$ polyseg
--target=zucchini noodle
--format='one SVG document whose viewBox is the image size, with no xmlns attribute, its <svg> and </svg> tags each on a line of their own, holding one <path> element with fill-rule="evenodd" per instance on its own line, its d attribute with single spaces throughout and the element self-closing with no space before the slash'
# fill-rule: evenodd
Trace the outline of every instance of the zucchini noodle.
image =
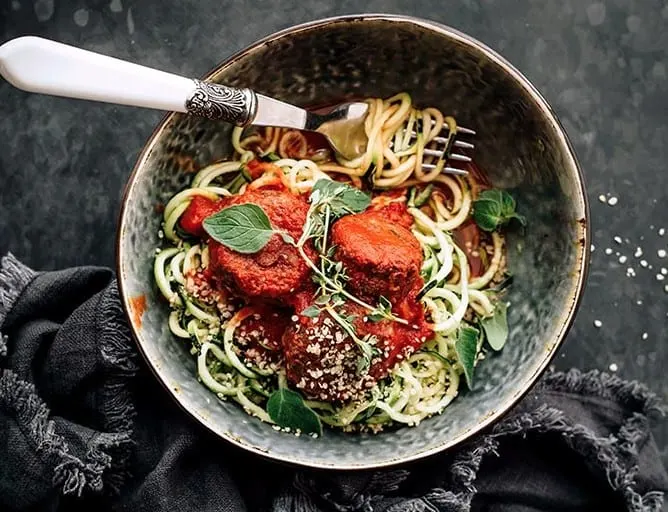
<svg viewBox="0 0 668 512">
<path fill-rule="evenodd" d="M 480 188 L 471 175 L 463 177 L 441 174 L 446 160 L 424 153 L 434 147 L 434 138 L 446 132 L 449 146 L 456 131 L 456 121 L 433 108 L 418 110 L 407 93 L 398 94 L 388 99 L 369 99 L 369 111 L 364 128 L 369 141 L 363 154 L 356 160 L 334 159 L 326 148 L 311 149 L 307 138 L 298 131 L 277 128 L 232 130 L 232 143 L 235 153 L 229 161 L 216 162 L 200 170 L 193 178 L 190 187 L 174 195 L 164 207 L 162 231 L 164 247 L 159 250 L 154 260 L 154 281 L 171 308 L 168 322 L 169 330 L 195 355 L 198 380 L 220 399 L 237 401 L 248 413 L 268 423 L 274 423 L 266 410 L 267 398 L 278 389 L 288 386 L 281 363 L 263 365 L 245 358 L 239 327 L 255 312 L 225 290 L 201 294 L 201 282 L 209 264 L 208 246 L 205 241 L 195 241 L 180 230 L 179 221 L 194 197 L 201 196 L 214 201 L 281 181 L 293 195 L 308 194 L 319 179 L 337 179 L 362 187 L 364 183 L 376 189 L 398 189 L 399 195 L 388 201 L 406 204 L 413 221 L 412 232 L 422 247 L 424 258 L 421 272 L 425 285 L 420 298 L 434 335 L 417 350 L 409 354 L 361 398 L 344 404 L 305 399 L 306 403 L 326 425 L 344 430 L 377 432 L 390 425 L 416 425 L 432 415 L 441 413 L 457 395 L 464 371 L 456 350 L 458 330 L 475 315 L 480 318 L 493 316 L 497 302 L 489 289 L 502 280 L 505 269 L 504 239 L 497 231 L 485 236 L 474 250 L 483 253 L 483 269 L 472 276 L 471 251 L 455 243 L 457 230 L 471 220 L 472 206 Z M 244 166 L 253 159 L 267 158 L 272 170 L 251 178 Z M 427 183 L 434 185 L 427 199 L 417 207 L 407 198 L 409 186 L 422 191 Z M 483 349 L 479 346 L 477 361 L 481 359 Z M 384 195 L 373 199 L 386 202 Z M 424 170 L 425 163 L 436 167 Z"/>
</svg>

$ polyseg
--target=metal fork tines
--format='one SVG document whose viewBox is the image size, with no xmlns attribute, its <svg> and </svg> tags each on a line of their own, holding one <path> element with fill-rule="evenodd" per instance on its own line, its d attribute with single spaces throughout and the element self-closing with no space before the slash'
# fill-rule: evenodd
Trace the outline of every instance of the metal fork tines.
<svg viewBox="0 0 668 512">
<path fill-rule="evenodd" d="M 441 159 L 448 148 L 444 147 L 442 150 L 433 148 L 433 146 L 443 146 L 448 144 L 448 137 L 437 136 L 429 142 L 430 147 L 424 148 L 423 155 L 431 160 L 436 159 Z M 468 128 L 457 126 L 457 130 L 455 135 L 455 139 L 452 143 L 452 148 L 459 148 L 470 152 L 475 148 L 474 144 L 457 138 L 460 135 L 465 135 L 474 136 L 477 132 Z M 447 156 L 446 160 L 456 162 L 471 163 L 472 159 L 469 155 L 452 152 Z M 451 166 L 445 166 L 443 171 L 447 173 L 461 175 L 467 175 L 469 171 Z M 429 171 L 436 168 L 437 163 L 426 162 L 422 164 L 423 169 Z M 417 137 L 417 133 L 414 131 L 410 133 L 413 138 Z M 447 126 L 443 128 L 447 129 Z"/>
</svg>

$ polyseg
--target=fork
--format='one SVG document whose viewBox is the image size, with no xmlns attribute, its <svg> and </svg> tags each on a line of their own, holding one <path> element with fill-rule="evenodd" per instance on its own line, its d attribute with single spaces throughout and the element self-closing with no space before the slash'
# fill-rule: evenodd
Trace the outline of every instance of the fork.
<svg viewBox="0 0 668 512">
<path fill-rule="evenodd" d="M 0 46 L 0 75 L 16 87 L 26 91 L 65 97 L 180 112 L 214 120 L 220 120 L 239 126 L 273 126 L 318 132 L 325 136 L 335 152 L 350 160 L 357 158 L 366 150 L 367 140 L 363 125 L 369 106 L 363 102 L 343 103 L 325 113 L 317 114 L 298 107 L 257 93 L 250 89 L 233 87 L 183 77 L 117 59 L 38 37 L 26 36 L 11 40 Z M 424 156 L 441 158 L 447 151 L 447 147 L 440 152 L 434 149 L 425 149 Z M 466 155 L 450 154 L 445 156 L 454 161 L 471 161 Z M 456 147 L 472 149 L 472 145 L 455 140 Z M 465 171 L 448 166 L 444 171 L 460 174 Z M 437 137 L 434 141 L 438 143 L 448 139 Z M 464 129 L 462 133 L 475 133 Z"/>
<path fill-rule="evenodd" d="M 457 139 L 458 135 L 476 136 L 476 132 L 471 129 L 459 126 L 456 127 L 456 133 L 453 134 L 454 140 L 451 144 L 449 141 L 450 136 L 448 124 L 444 124 L 442 131 L 446 130 L 446 136 L 438 136 L 432 139 L 429 144 L 434 144 L 441 145 L 444 149 L 434 149 L 426 147 L 423 151 L 423 155 L 435 158 L 437 161 L 443 158 L 446 162 L 450 161 L 466 163 L 471 163 L 472 159 L 469 155 L 452 152 L 452 148 L 456 147 L 465 150 L 470 153 L 475 147 L 473 143 Z M 443 172 L 450 174 L 460 175 L 464 176 L 468 174 L 467 170 L 455 167 L 445 166 Z M 422 163 L 422 168 L 427 171 L 431 171 L 437 167 L 438 163 Z M 414 140 L 417 136 L 417 133 L 412 131 L 411 136 Z M 432 125 L 436 123 L 433 119 Z"/>
</svg>

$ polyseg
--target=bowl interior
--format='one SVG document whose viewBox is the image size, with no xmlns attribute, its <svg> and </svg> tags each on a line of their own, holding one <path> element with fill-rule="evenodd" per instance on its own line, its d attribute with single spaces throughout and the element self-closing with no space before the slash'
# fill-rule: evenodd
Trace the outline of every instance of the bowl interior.
<svg viewBox="0 0 668 512">
<path fill-rule="evenodd" d="M 528 389 L 550 360 L 569 327 L 585 277 L 589 248 L 585 198 L 581 176 L 565 136 L 546 104 L 521 75 L 490 50 L 463 35 L 442 26 L 408 18 L 367 16 L 317 22 L 274 35 L 225 62 L 208 78 L 229 85 L 253 87 L 256 91 L 304 106 L 330 104 L 349 98 L 386 97 L 401 91 L 409 92 L 419 107 L 434 106 L 456 117 L 460 124 L 477 130 L 475 159 L 495 186 L 510 189 L 517 199 L 519 211 L 529 219 L 525 233 L 508 236 L 508 264 L 515 277 L 509 298 L 510 338 L 501 353 L 492 355 L 476 368 L 474 391 L 460 390 L 460 396 L 440 415 L 425 421 L 416 428 L 405 428 L 377 435 L 349 435 L 328 431 L 321 440 L 283 434 L 247 415 L 234 403 L 222 402 L 195 380 L 195 364 L 185 345 L 172 336 L 167 326 L 168 307 L 160 299 L 152 278 L 152 264 L 162 217 L 155 210 L 189 182 L 193 171 L 230 154 L 230 126 L 180 115 L 169 115 L 148 144 L 128 185 L 119 231 L 118 266 L 123 296 L 139 345 L 153 369 L 177 401 L 211 430 L 239 445 L 280 460 L 318 467 L 345 468 L 377 467 L 414 459 L 451 447 L 499 417 Z M 145 295 L 147 306 L 140 323 L 132 310 L 132 298 Z"/>
</svg>

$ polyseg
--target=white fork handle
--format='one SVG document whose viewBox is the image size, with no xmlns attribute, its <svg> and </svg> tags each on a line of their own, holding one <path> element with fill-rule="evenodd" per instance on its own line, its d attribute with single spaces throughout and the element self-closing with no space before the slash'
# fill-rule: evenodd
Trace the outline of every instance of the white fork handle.
<svg viewBox="0 0 668 512">
<path fill-rule="evenodd" d="M 243 126 L 251 122 L 255 114 L 257 99 L 255 93 L 248 89 L 238 89 L 179 76 L 38 37 L 26 36 L 11 40 L 0 46 L 0 74 L 15 87 L 26 91 L 65 97 L 179 112 L 187 112 L 198 116 L 222 120 Z"/>
</svg>

